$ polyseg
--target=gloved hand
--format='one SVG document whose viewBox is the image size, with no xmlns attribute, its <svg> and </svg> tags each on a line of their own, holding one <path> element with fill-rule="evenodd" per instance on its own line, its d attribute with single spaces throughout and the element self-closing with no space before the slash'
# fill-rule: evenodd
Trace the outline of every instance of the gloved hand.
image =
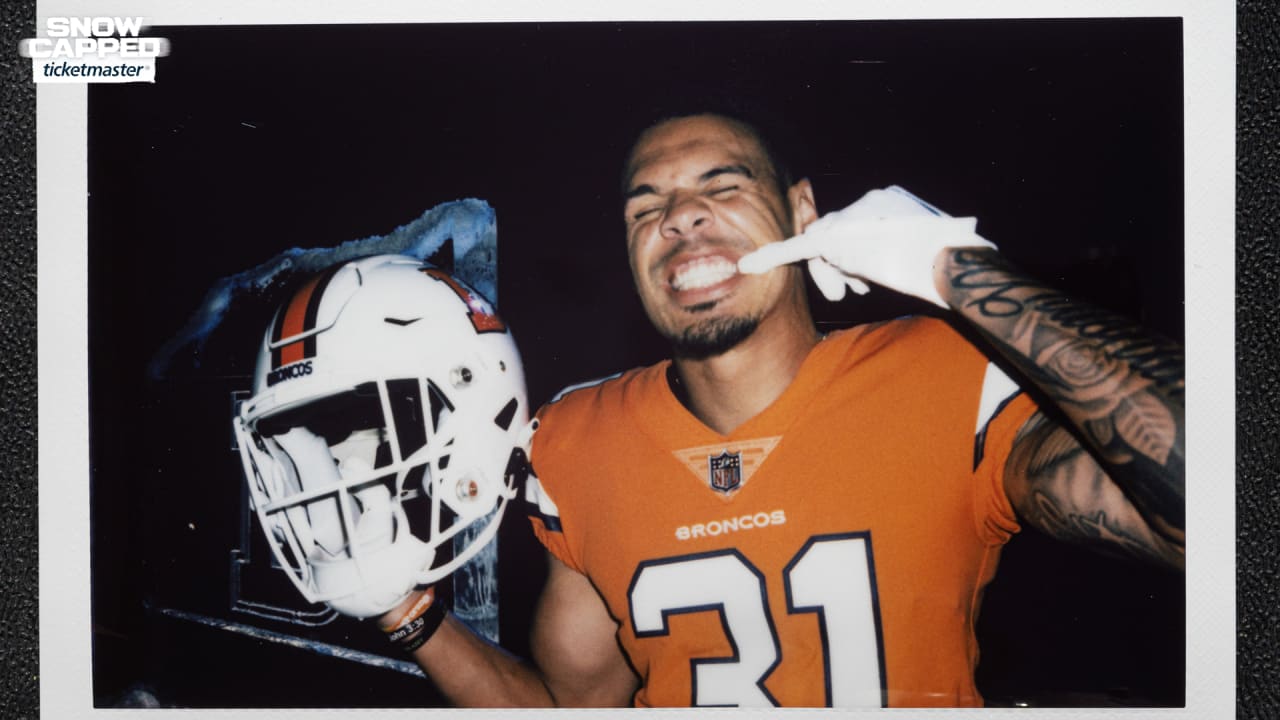
<svg viewBox="0 0 1280 720">
<path fill-rule="evenodd" d="M 288 530 L 294 532 L 307 567 L 304 573 L 315 597 L 342 614 L 358 618 L 379 615 L 398 605 L 411 593 L 423 569 L 430 566 L 434 552 L 407 531 L 395 529 L 409 527 L 402 508 L 393 502 L 387 487 L 377 482 L 352 491 L 346 513 L 352 525 L 345 524 L 336 494 L 326 493 L 310 502 L 287 509 Z M 299 426 L 274 438 L 288 458 L 280 458 L 282 468 L 292 468 L 297 477 L 293 480 L 304 493 L 338 487 L 340 471 L 334 460 L 341 460 L 341 472 L 372 475 L 371 464 L 357 452 L 334 457 L 324 439 Z M 277 539 L 287 531 L 284 526 L 276 527 Z M 356 437 L 349 445 L 369 444 Z"/>
<path fill-rule="evenodd" d="M 763 247 L 739 259 L 739 271 L 749 274 L 758 274 L 788 263 L 807 260 L 810 273 L 822 294 L 832 302 L 841 299 L 848 288 L 859 294 L 870 292 L 869 281 L 948 308 L 934 286 L 933 264 L 940 251 L 947 247 L 996 247 L 975 233 L 976 218 L 952 218 L 897 185 L 884 189 L 873 190 L 841 211 L 829 213 L 808 226 L 801 235 Z"/>
</svg>

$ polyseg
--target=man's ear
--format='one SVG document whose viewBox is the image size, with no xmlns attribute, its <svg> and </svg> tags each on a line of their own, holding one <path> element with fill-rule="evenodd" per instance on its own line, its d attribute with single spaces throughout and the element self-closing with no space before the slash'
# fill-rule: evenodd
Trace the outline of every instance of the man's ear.
<svg viewBox="0 0 1280 720">
<path fill-rule="evenodd" d="M 791 210 L 794 234 L 799 235 L 811 223 L 818 219 L 818 214 L 811 184 L 809 179 L 805 178 L 796 182 L 789 188 L 787 197 Z"/>
</svg>

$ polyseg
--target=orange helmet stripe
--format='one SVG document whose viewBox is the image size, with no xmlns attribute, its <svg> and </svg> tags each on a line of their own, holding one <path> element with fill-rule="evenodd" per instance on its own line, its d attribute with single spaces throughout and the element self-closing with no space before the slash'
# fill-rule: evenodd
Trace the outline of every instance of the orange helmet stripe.
<svg viewBox="0 0 1280 720">
<path fill-rule="evenodd" d="M 305 283 L 281 310 L 278 316 L 272 336 L 273 343 L 299 334 L 314 328 L 316 321 L 319 307 L 324 291 L 337 268 L 333 268 L 317 275 Z M 314 356 L 315 352 L 315 337 L 313 335 L 277 348 L 272 352 L 272 368 L 275 369 Z"/>
</svg>

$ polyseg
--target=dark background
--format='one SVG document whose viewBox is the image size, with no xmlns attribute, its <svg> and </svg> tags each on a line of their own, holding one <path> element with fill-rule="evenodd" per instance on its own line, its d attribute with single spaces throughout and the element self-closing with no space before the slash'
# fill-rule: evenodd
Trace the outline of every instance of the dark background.
<svg viewBox="0 0 1280 720">
<path fill-rule="evenodd" d="M 91 91 L 91 354 L 95 501 L 154 485 L 160 469 L 184 469 L 158 507 L 95 502 L 95 547 L 121 541 L 141 555 L 181 557 L 186 565 L 206 553 L 142 543 L 169 512 L 191 511 L 190 488 L 228 483 L 210 462 L 173 456 L 174 437 L 201 433 L 198 407 L 172 398 L 244 369 L 214 348 L 244 345 L 215 337 L 194 364 L 159 387 L 140 378 L 147 354 L 182 323 L 209 283 L 292 245 L 327 245 L 388 230 L 436 202 L 472 194 L 498 208 L 502 274 L 500 305 L 521 338 L 535 402 L 564 382 L 655 359 L 661 348 L 636 337 L 644 327 L 628 289 L 612 192 L 618 143 L 599 127 L 612 128 L 682 82 L 729 78 L 745 91 L 777 92 L 829 165 L 813 175 L 823 210 L 836 209 L 870 186 L 898 181 L 955 214 L 978 214 L 981 229 L 1020 264 L 1100 302 L 1137 314 L 1168 334 L 1180 335 L 1180 166 L 1178 32 L 1157 22 L 1080 27 L 1079 23 L 821 24 L 818 36 L 768 27 L 734 27 L 587 26 L 583 27 L 452 28 L 413 45 L 374 43 L 385 80 L 315 72 L 322 64 L 339 72 L 363 56 L 347 37 L 338 51 L 293 28 L 299 49 L 256 52 L 248 41 L 201 69 L 183 68 L 177 32 L 156 86 Z M 1101 583 L 1097 561 L 1063 572 L 1062 559 L 1016 567 L 1018 539 L 988 599 L 984 672 L 1000 658 L 1000 644 L 1026 643 L 1029 654 L 1005 666 L 1049 679 L 1017 679 L 1014 693 L 1051 694 L 1065 687 L 1106 688 L 1116 680 L 1071 685 L 1070 672 L 1099 665 L 1092 620 L 1079 618 L 1086 598 L 1116 616 L 1115 583 Z M 95 551 L 95 620 L 126 649 L 108 659 L 124 678 L 146 675 L 136 588 L 155 585 L 155 571 L 106 561 Z M 1048 565 L 1070 581 L 1058 592 L 1020 575 Z M 1083 584 L 1092 585 L 1057 615 L 1047 603 Z M 276 130 L 269 140 L 249 140 L 241 121 Z M 226 648 L 242 673 L 251 673 L 252 653 Z M 841 308 L 851 315 L 896 312 L 862 303 Z M 1113 633 L 1102 635 L 1107 657 L 1126 650 Z M 154 184 L 155 192 L 111 193 L 134 182 Z M 770 69 L 773 78 L 745 81 L 753 65 Z M 1000 585 L 1011 599 L 995 621 Z M 1138 611 L 1123 623 L 1130 630 L 1148 615 Z M 307 694 L 302 682 L 281 703 Z M 275 75 L 284 64 L 307 72 Z M 850 63 L 850 59 L 889 59 L 888 63 Z M 451 79 L 467 93 L 444 92 Z M 1054 639 L 1046 623 L 1066 626 Z M 115 690 L 100 677 L 102 698 Z M 477 81 L 493 90 L 476 98 Z"/>
<path fill-rule="evenodd" d="M 1243 0 L 1238 4 L 1237 173 L 1239 203 L 1236 211 L 1237 309 L 1237 459 L 1238 589 L 1238 717 L 1271 718 L 1280 707 L 1280 687 L 1276 684 L 1280 625 L 1274 622 L 1280 561 L 1274 539 L 1280 532 L 1273 488 L 1277 465 L 1277 395 L 1273 390 L 1280 343 L 1276 343 L 1275 278 L 1280 271 L 1276 224 L 1280 214 L 1274 189 L 1279 180 L 1280 139 L 1275 132 L 1280 75 L 1274 71 L 1280 60 L 1280 9 L 1270 0 Z M 34 718 L 39 710 L 37 539 L 35 480 L 37 476 L 36 356 L 35 90 L 28 65 L 16 62 L 0 66 L 0 139 L 6 150 L 0 157 L 1 230 L 0 264 L 8 281 L 0 286 L 0 295 L 9 311 L 0 315 L 0 344 L 6 365 L 0 381 L 7 411 L 0 419 L 5 436 L 15 438 L 0 469 L 0 480 L 11 503 L 0 524 L 0 540 L 13 551 L 0 555 L 0 582 L 12 590 L 0 610 L 0 645 L 6 649 L 3 685 L 0 689 L 0 716 Z M 10 48 L 34 28 L 35 0 L 20 0 L 0 5 L 0 33 Z"/>
<path fill-rule="evenodd" d="M 229 444 L 229 392 L 248 387 L 254 345 L 279 294 L 245 298 L 207 343 L 180 355 L 163 381 L 148 380 L 142 370 L 161 344 L 178 331 L 214 282 L 295 246 L 322 247 L 389 231 L 442 201 L 478 196 L 497 209 L 499 234 L 499 308 L 517 335 L 534 405 L 570 383 L 661 359 L 664 351 L 642 315 L 627 272 L 616 189 L 622 154 L 637 128 L 656 115 L 734 96 L 784 116 L 810 149 L 808 169 L 822 212 L 839 209 L 872 187 L 899 183 L 953 214 L 978 216 L 980 232 L 1031 273 L 1179 339 L 1182 333 L 1182 118 L 1181 23 L 1175 19 L 1120 21 L 573 24 L 154 29 L 173 44 L 153 84 L 89 88 L 89 322 L 95 699 L 110 706 L 141 687 L 169 706 L 418 705 L 437 701 L 424 681 L 208 630 L 161 614 L 164 607 L 227 617 L 229 551 L 236 541 L 240 470 Z M 1098 558 L 1026 533 L 1011 544 L 978 626 L 984 655 L 978 682 L 992 703 L 1181 705 L 1184 685 L 1183 577 Z M 522 654 L 541 555 L 520 517 L 510 514 L 501 544 L 503 643 Z M 883 291 L 819 309 L 821 320 L 840 323 L 888 317 L 924 308 Z M 368 628 L 341 622 L 315 637 L 363 648 Z M 292 662 L 294 673 L 267 672 Z"/>
</svg>

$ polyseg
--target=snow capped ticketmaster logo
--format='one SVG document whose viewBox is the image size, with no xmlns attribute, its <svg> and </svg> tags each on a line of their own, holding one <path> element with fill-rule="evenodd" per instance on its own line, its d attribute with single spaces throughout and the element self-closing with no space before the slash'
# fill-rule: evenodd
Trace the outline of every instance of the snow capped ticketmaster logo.
<svg viewBox="0 0 1280 720">
<path fill-rule="evenodd" d="M 122 83 L 155 81 L 156 58 L 167 55 L 169 43 L 164 37 L 139 37 L 143 26 L 142 17 L 48 17 L 41 37 L 24 39 L 19 44 L 19 55 L 32 59 L 34 83 Z"/>
</svg>

